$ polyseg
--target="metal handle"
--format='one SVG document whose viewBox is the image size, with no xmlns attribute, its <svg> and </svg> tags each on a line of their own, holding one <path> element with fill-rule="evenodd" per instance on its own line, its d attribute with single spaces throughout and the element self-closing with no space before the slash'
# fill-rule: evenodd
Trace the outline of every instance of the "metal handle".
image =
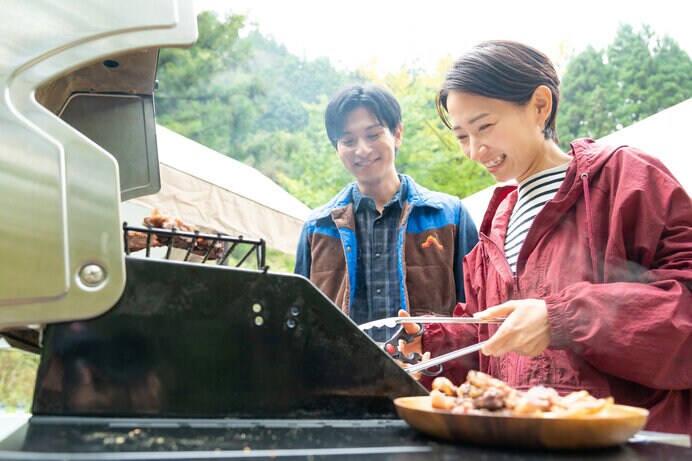
<svg viewBox="0 0 692 461">
<path fill-rule="evenodd" d="M 405 368 L 404 370 L 409 373 L 412 373 L 425 370 L 431 367 L 468 354 L 479 351 L 488 341 L 483 341 L 476 344 L 450 352 L 423 362 Z"/>
<path fill-rule="evenodd" d="M 422 335 L 424 331 L 424 328 L 422 324 L 417 324 L 420 328 L 419 332 L 412 334 L 407 333 L 404 327 L 400 327 L 397 331 L 384 345 L 384 350 L 393 358 L 402 362 L 410 364 L 417 364 L 421 358 L 420 354 L 413 352 L 407 356 L 397 349 L 399 340 L 402 340 L 406 343 L 410 343 L 417 337 Z"/>
</svg>

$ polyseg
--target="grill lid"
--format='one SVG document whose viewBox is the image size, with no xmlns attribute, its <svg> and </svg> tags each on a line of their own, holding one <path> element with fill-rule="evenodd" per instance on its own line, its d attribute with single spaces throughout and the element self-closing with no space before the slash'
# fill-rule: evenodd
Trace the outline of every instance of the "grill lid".
<svg viewBox="0 0 692 461">
<path fill-rule="evenodd" d="M 0 34 L 3 38 L 0 80 L 5 97 L 0 100 L 0 212 L 2 226 L 0 245 L 3 261 L 0 265 L 0 328 L 90 317 L 104 312 L 119 299 L 125 284 L 125 274 L 120 213 L 121 198 L 118 163 L 111 154 L 57 117 L 57 112 L 73 121 L 86 119 L 89 112 L 103 106 L 104 98 L 116 98 L 120 105 L 104 115 L 104 120 L 117 120 L 118 116 L 110 114 L 140 112 L 140 135 L 148 146 L 155 141 L 141 125 L 152 117 L 151 97 L 156 49 L 161 46 L 190 46 L 196 39 L 195 16 L 191 0 L 164 0 L 160 2 L 80 0 L 38 0 L 30 2 L 0 2 Z M 147 62 L 139 71 L 128 72 L 128 62 Z M 120 86 L 105 88 L 117 81 Z"/>
</svg>

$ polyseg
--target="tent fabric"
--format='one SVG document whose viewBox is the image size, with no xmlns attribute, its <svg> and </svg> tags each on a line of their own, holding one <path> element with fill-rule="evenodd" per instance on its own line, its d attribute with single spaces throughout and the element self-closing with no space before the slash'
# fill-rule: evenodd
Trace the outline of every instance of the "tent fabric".
<svg viewBox="0 0 692 461">
<path fill-rule="evenodd" d="M 682 185 L 688 194 L 692 194 L 692 144 L 687 137 L 689 133 L 692 119 L 692 98 L 687 100 L 624 128 L 599 139 L 599 142 L 612 145 L 619 145 L 626 144 L 640 149 L 647 153 L 660 159 Z"/>
<path fill-rule="evenodd" d="M 689 125 L 692 118 L 692 98 L 691 98 L 622 129 L 598 139 L 598 142 L 613 145 L 627 145 L 638 148 L 651 155 L 659 158 L 680 182 L 689 195 L 692 191 L 692 145 L 686 137 L 689 131 Z M 495 188 L 501 185 L 515 184 L 514 181 L 501 184 L 497 184 L 468 196 L 462 199 L 462 203 L 468 210 L 475 223 L 479 227 Z"/>
<path fill-rule="evenodd" d="M 302 225 L 310 211 L 306 205 L 257 170 L 161 126 L 156 127 L 161 180 L 161 189 L 157 194 L 131 199 L 128 203 L 150 209 L 157 208 L 163 212 L 182 219 L 187 223 L 236 236 L 240 235 L 250 239 L 264 239 L 268 247 L 290 254 L 294 254 Z"/>
</svg>

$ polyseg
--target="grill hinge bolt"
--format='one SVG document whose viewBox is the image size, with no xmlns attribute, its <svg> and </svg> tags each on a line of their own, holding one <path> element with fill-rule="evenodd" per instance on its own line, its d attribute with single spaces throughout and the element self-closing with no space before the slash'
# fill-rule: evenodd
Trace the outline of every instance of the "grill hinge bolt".
<svg viewBox="0 0 692 461">
<path fill-rule="evenodd" d="M 99 285 L 104 282 L 105 276 L 105 272 L 102 267 L 96 264 L 86 264 L 80 271 L 80 280 L 86 285 L 90 287 L 94 287 Z"/>
</svg>

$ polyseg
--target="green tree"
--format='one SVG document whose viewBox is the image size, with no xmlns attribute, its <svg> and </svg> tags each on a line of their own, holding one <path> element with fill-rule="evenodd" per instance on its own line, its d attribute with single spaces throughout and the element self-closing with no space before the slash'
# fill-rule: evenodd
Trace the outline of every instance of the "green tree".
<svg viewBox="0 0 692 461">
<path fill-rule="evenodd" d="M 577 136 L 586 137 L 599 137 L 594 130 L 606 125 L 613 115 L 610 111 L 610 104 L 608 96 L 615 92 L 616 83 L 611 77 L 611 70 L 604 62 L 602 53 L 589 46 L 584 52 L 569 61 L 567 72 L 563 79 L 561 99 L 558 120 L 558 132 L 562 141 L 568 142 Z"/>
<path fill-rule="evenodd" d="M 692 97 L 692 60 L 688 54 L 680 48 L 678 44 L 667 35 L 657 41 L 657 53 L 653 73 L 648 83 L 657 90 L 657 97 L 653 102 L 657 102 L 649 109 L 655 113 Z"/>
<path fill-rule="evenodd" d="M 239 30 L 243 27 L 245 18 L 238 15 L 229 15 L 222 23 L 212 12 L 203 12 L 198 17 L 199 40 L 191 49 L 164 49 L 160 52 L 157 78 L 160 84 L 156 94 L 157 119 L 159 123 L 202 144 L 226 154 L 232 151 L 232 139 L 248 131 L 254 119 L 260 115 L 253 102 L 265 91 L 261 83 L 251 78 L 237 78 L 230 84 L 218 78 L 222 72 L 240 69 L 250 55 L 250 46 L 239 38 Z"/>
<path fill-rule="evenodd" d="M 328 138 L 324 126 L 324 112 L 327 102 L 327 96 L 322 96 L 320 102 L 315 104 L 305 104 L 304 106 L 308 114 L 308 125 L 304 131 L 293 135 L 296 142 L 300 143 L 300 147 L 293 150 L 290 155 L 290 162 L 293 167 L 277 175 L 278 182 L 288 191 L 313 208 L 324 204 L 353 179 L 349 172 L 344 168 Z"/>
<path fill-rule="evenodd" d="M 278 173 L 282 172 L 284 177 L 300 177 L 304 172 L 292 157 L 304 155 L 298 148 L 308 151 L 320 150 L 325 144 L 327 136 L 302 136 L 306 131 L 316 128 L 319 135 L 323 134 L 323 128 L 316 126 L 310 118 L 311 107 L 323 101 L 348 81 L 359 79 L 357 75 L 337 71 L 326 58 L 309 61 L 296 57 L 272 39 L 253 31 L 246 39 L 252 51 L 252 56 L 246 63 L 240 75 L 235 71 L 228 71 L 224 77 L 228 83 L 244 75 L 261 82 L 267 91 L 255 102 L 259 114 L 251 123 L 247 132 L 243 133 L 233 148 L 233 156 L 255 167 L 275 180 L 280 181 Z"/>
<path fill-rule="evenodd" d="M 255 31 L 243 39 L 238 34 L 244 25 L 245 17 L 237 15 L 229 15 L 221 22 L 211 11 L 198 15 L 199 41 L 190 49 L 162 50 L 159 63 L 159 75 L 160 87 L 156 94 L 157 114 L 159 123 L 220 152 L 252 166 L 278 182 L 303 176 L 304 171 L 300 163 L 294 163 L 294 159 L 322 149 L 327 139 L 304 135 L 307 130 L 317 128 L 310 120 L 309 106 L 316 104 L 349 80 L 359 79 L 358 75 L 336 71 L 326 58 L 307 61 L 289 53 L 285 47 Z"/>
<path fill-rule="evenodd" d="M 11 348 L 9 349 L 0 349 L 0 409 L 11 410 L 19 408 L 23 408 L 28 411 L 31 406 L 31 404 L 39 359 L 38 355 Z"/>
<path fill-rule="evenodd" d="M 599 138 L 658 112 L 677 103 L 692 97 L 692 60 L 670 37 L 658 38 L 648 26 L 643 26 L 641 31 L 635 32 L 631 25 L 620 25 L 613 43 L 604 50 L 597 51 L 592 46 L 569 61 L 562 83 L 561 108 L 558 120 L 558 130 L 563 148 L 568 149 L 567 143 L 577 137 Z"/>
</svg>

